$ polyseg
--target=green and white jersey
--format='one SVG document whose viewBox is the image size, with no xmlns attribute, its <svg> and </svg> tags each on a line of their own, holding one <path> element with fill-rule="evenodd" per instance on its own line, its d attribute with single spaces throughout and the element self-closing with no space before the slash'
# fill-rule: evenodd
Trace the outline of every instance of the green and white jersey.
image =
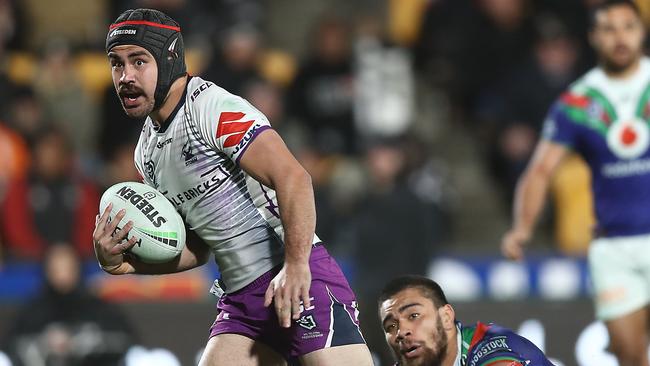
<svg viewBox="0 0 650 366">
<path fill-rule="evenodd" d="M 573 84 L 552 107 L 544 126 L 543 138 L 567 146 L 582 155 L 592 171 L 592 187 L 598 224 L 597 235 L 611 237 L 636 235 L 650 233 L 650 131 L 650 60 L 643 57 L 635 74 L 625 79 L 612 79 L 600 68 L 594 68 Z"/>
</svg>

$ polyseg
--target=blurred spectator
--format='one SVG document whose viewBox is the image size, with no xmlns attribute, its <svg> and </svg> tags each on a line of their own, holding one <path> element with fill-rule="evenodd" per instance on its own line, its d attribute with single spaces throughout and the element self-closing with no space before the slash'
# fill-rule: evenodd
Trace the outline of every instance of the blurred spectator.
<svg viewBox="0 0 650 366">
<path fill-rule="evenodd" d="M 416 45 L 416 65 L 427 74 L 434 84 L 443 86 L 461 108 L 461 112 L 472 118 L 478 95 L 485 90 L 493 88 L 529 55 L 533 34 L 532 23 L 530 19 L 530 2 L 526 0 L 478 0 L 473 2 L 459 1 L 444 1 L 432 2 L 427 11 L 421 33 L 420 39 Z"/>
<path fill-rule="evenodd" d="M 60 37 L 66 40 L 75 47 L 102 47 L 105 39 L 107 19 L 107 0 L 84 1 L 68 0 L 47 1 L 35 0 L 21 0 L 21 7 L 28 21 L 29 26 L 24 28 L 26 45 L 31 51 L 36 51 L 45 47 L 53 36 Z"/>
<path fill-rule="evenodd" d="M 91 239 L 99 197 L 94 185 L 75 174 L 73 163 L 74 153 L 64 134 L 60 131 L 54 128 L 43 130 L 32 146 L 32 167 L 27 177 L 10 181 L 5 198 L 0 207 L 0 224 L 8 251 L 7 255 L 17 259 L 38 261 L 42 259 L 45 252 L 50 245 L 61 242 L 72 244 L 82 256 L 87 257 L 93 254 Z"/>
<path fill-rule="evenodd" d="M 470 88 L 470 96 L 475 91 L 479 92 L 486 88 L 494 87 L 498 83 L 514 68 L 526 60 L 530 52 L 533 41 L 533 31 L 528 0 L 477 0 L 479 15 L 478 23 L 474 30 L 469 47 L 466 51 L 462 60 L 467 67 L 461 70 L 469 71 L 468 80 Z"/>
<path fill-rule="evenodd" d="M 270 82 L 263 79 L 259 79 L 248 84 L 245 88 L 242 96 L 263 113 L 271 123 L 274 129 L 280 134 L 287 145 L 292 151 L 296 152 L 302 149 L 305 144 L 305 132 L 303 128 L 293 121 L 288 119 L 285 112 L 285 103 L 283 90 Z"/>
<path fill-rule="evenodd" d="M 96 133 L 98 125 L 96 108 L 83 88 L 78 75 L 75 71 L 73 59 L 67 41 L 63 39 L 52 39 L 45 49 L 34 87 L 38 97 L 43 104 L 46 115 L 67 134 L 75 149 L 83 159 L 91 158 L 95 150 Z"/>
<path fill-rule="evenodd" d="M 10 104 L 9 113 L 7 121 L 10 126 L 25 139 L 28 145 L 32 145 L 37 135 L 43 131 L 49 123 L 45 117 L 42 105 L 37 98 L 32 88 L 28 86 L 20 86 L 15 89 L 10 99 Z"/>
<path fill-rule="evenodd" d="M 388 280 L 398 275 L 407 273 L 424 275 L 438 243 L 439 235 L 437 231 L 442 225 L 434 214 L 435 210 L 430 201 L 425 201 L 415 193 L 407 182 L 408 172 L 404 146 L 394 141 L 379 141 L 369 147 L 365 155 L 365 162 L 369 173 L 368 192 L 359 205 L 359 210 L 355 220 L 356 243 L 354 283 L 361 307 L 361 324 L 370 348 L 376 351 L 385 350 L 384 342 L 379 325 L 371 321 L 372 317 L 376 316 L 373 308 L 382 285 Z M 385 352 L 380 355 L 388 365 L 391 359 L 389 353 Z"/>
<path fill-rule="evenodd" d="M 256 30 L 248 26 L 240 25 L 232 28 L 224 34 L 222 45 L 216 53 L 212 56 L 212 60 L 204 72 L 204 78 L 208 80 L 212 80 L 219 86 L 234 94 L 240 95 L 244 93 L 246 87 L 260 77 L 257 69 L 257 65 L 260 49 L 260 42 L 259 35 Z"/>
<path fill-rule="evenodd" d="M 129 143 L 124 143 L 117 146 L 116 147 L 111 155 L 110 159 L 107 160 L 103 170 L 104 175 L 101 178 L 102 188 L 107 188 L 114 184 L 121 182 L 134 181 L 141 182 L 142 180 L 135 166 L 133 159 L 136 144 L 133 142 Z"/>
<path fill-rule="evenodd" d="M 537 39 L 534 44 L 532 57 L 518 68 L 505 80 L 502 95 L 483 96 L 491 101 L 491 107 L 486 106 L 481 112 L 484 120 L 495 119 L 498 124 L 492 163 L 497 179 L 502 185 L 510 203 L 516 182 L 526 165 L 537 141 L 539 132 L 548 108 L 556 98 L 581 71 L 579 62 L 580 52 L 577 42 L 568 32 L 564 25 L 557 18 L 550 16 L 540 16 L 537 20 Z"/>
<path fill-rule="evenodd" d="M 355 102 L 354 107 L 356 128 L 364 138 L 378 138 L 399 136 L 405 133 L 413 122 L 415 105 L 414 81 L 410 55 L 404 49 L 388 43 L 384 30 L 378 18 L 374 17 L 369 17 L 360 22 L 359 31 L 355 41 Z"/>
<path fill-rule="evenodd" d="M 112 0 L 110 6 L 110 19 L 116 19 L 124 10 L 139 8 L 154 8 L 162 11 L 183 25 L 182 30 L 186 47 L 196 38 L 203 37 L 210 39 L 218 38 L 234 26 L 244 24 L 257 28 L 261 26 L 266 14 L 264 8 L 265 2 L 261 0 Z"/>
<path fill-rule="evenodd" d="M 0 68 L 0 119 L 4 120 L 6 121 L 9 117 L 9 111 L 11 107 L 11 102 L 10 104 L 11 97 L 17 87 Z M 2 61 L 2 52 L 0 49 L 0 64 Z"/>
<path fill-rule="evenodd" d="M 14 6 L 11 0 L 0 0 L 0 120 L 6 121 L 8 116 L 8 109 L 10 105 L 10 98 L 16 87 L 7 74 L 7 49 L 8 44 L 14 36 L 16 28 L 14 17 Z"/>
<path fill-rule="evenodd" d="M 9 182 L 13 180 L 24 178 L 28 166 L 29 156 L 27 145 L 20 135 L 15 132 L 2 122 L 0 120 L 0 156 L 3 156 L 0 160 L 0 202 L 3 200 L 5 191 Z"/>
<path fill-rule="evenodd" d="M 283 126 L 285 122 L 283 96 L 279 88 L 269 82 L 262 80 L 258 80 L 258 81 L 248 84 L 244 91 L 243 96 L 248 100 L 267 117 L 275 129 L 276 128 Z"/>
<path fill-rule="evenodd" d="M 45 283 L 42 292 L 35 298 L 22 307 L 4 339 L 2 349 L 7 350 L 15 366 L 31 366 L 35 365 L 52 366 L 111 366 L 118 365 L 133 342 L 134 334 L 130 325 L 121 312 L 114 306 L 105 303 L 87 290 L 81 280 L 81 261 L 70 245 L 56 245 L 49 248 L 45 257 L 44 266 Z"/>
<path fill-rule="evenodd" d="M 15 4 L 10 0 L 0 0 L 0 56 L 5 52 L 5 46 L 11 43 L 12 39 L 16 38 L 17 32 L 17 26 L 16 11 Z"/>
<path fill-rule="evenodd" d="M 338 261 L 345 261 L 350 259 L 353 251 L 352 247 L 355 210 L 360 197 L 366 188 L 363 176 L 362 168 L 355 159 L 346 159 L 338 156 L 325 153 L 315 146 L 307 141 L 296 152 L 296 156 L 300 162 L 311 175 L 314 192 L 317 215 L 316 231 L 321 239 L 327 244 L 328 250 Z"/>
<path fill-rule="evenodd" d="M 350 154 L 355 152 L 357 148 L 358 137 L 355 129 L 353 115 L 353 82 L 354 78 L 350 36 L 348 26 L 340 19 L 328 17 L 320 20 L 315 29 L 312 43 L 313 47 L 307 58 L 300 67 L 293 84 L 289 90 L 288 103 L 289 111 L 300 123 L 306 127 L 317 147 L 326 153 L 343 154 Z"/>
<path fill-rule="evenodd" d="M 585 69 L 581 70 L 586 72 L 588 67 L 596 63 L 596 56 L 589 44 L 588 30 L 590 21 L 589 12 L 594 3 L 600 2 L 603 0 L 575 0 L 571 1 L 561 0 L 545 0 L 534 2 L 534 13 L 536 17 L 545 14 L 552 14 L 565 26 L 567 31 L 577 44 L 583 60 Z"/>
<path fill-rule="evenodd" d="M 424 273 L 433 252 L 438 236 L 438 218 L 433 215 L 434 210 L 430 201 L 425 201 L 412 189 L 407 180 L 411 172 L 407 171 L 407 159 L 404 148 L 395 141 L 374 142 L 365 155 L 365 163 L 368 170 L 369 180 L 366 194 L 359 204 L 356 227 L 357 235 L 357 277 L 363 280 L 363 287 L 360 291 L 370 293 L 379 290 L 384 280 L 400 273 Z M 385 258 L 391 258 L 390 265 L 386 265 Z"/>
</svg>

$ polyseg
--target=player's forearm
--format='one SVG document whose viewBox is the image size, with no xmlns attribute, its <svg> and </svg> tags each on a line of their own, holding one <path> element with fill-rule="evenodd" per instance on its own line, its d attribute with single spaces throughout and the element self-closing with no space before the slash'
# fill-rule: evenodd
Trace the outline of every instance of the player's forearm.
<svg viewBox="0 0 650 366">
<path fill-rule="evenodd" d="M 128 257 L 119 269 L 112 270 L 105 268 L 103 269 L 112 274 L 120 275 L 121 274 L 151 274 L 149 275 L 175 273 L 185 271 L 205 264 L 209 258 L 209 251 L 207 247 L 203 247 L 204 243 L 196 243 L 192 241 L 188 241 L 185 247 L 181 253 L 177 258 L 170 262 L 154 264 L 149 263 L 145 263 L 133 257 Z"/>
<path fill-rule="evenodd" d="M 191 252 L 184 250 L 175 260 L 165 263 L 154 264 L 146 263 L 136 260 L 130 259 L 129 262 L 133 267 L 135 274 L 164 274 L 182 272 L 202 265 L 204 262 L 199 261 L 197 257 Z"/>
<path fill-rule="evenodd" d="M 548 189 L 550 177 L 540 169 L 533 167 L 524 173 L 518 185 L 515 193 L 514 210 L 514 222 L 513 229 L 529 234 L 531 234 L 537 222 L 540 213 L 544 206 Z"/>
<path fill-rule="evenodd" d="M 311 178 L 307 172 L 302 169 L 297 170 L 285 176 L 280 184 L 275 183 L 281 221 L 284 229 L 285 253 L 285 261 L 288 263 L 307 263 L 309 258 L 310 252 L 315 230 L 316 217 L 313 188 L 312 187 Z"/>
</svg>

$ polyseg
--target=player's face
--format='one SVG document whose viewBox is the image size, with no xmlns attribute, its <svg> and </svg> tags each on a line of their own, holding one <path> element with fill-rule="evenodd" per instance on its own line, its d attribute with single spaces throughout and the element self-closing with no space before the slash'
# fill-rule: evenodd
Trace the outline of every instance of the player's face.
<svg viewBox="0 0 650 366">
<path fill-rule="evenodd" d="M 645 35 L 645 31 L 641 20 L 631 7 L 624 5 L 617 5 L 601 11 L 596 14 L 596 23 L 591 35 L 591 40 L 604 68 L 609 71 L 614 72 L 623 72 L 636 63 L 642 55 L 642 48 Z"/>
<path fill-rule="evenodd" d="M 401 366 L 439 366 L 446 355 L 447 351 L 448 338 L 442 323 L 440 313 L 431 300 L 424 296 L 419 289 L 411 288 L 403 290 L 381 304 L 380 311 L 380 316 L 386 339 L 389 345 L 398 359 Z"/>
<path fill-rule="evenodd" d="M 151 53 L 139 46 L 131 45 L 122 45 L 112 48 L 108 55 L 112 70 L 112 79 L 117 93 L 124 110 L 129 117 L 141 119 L 152 113 L 155 102 L 154 96 L 157 80 L 157 65 Z"/>
</svg>

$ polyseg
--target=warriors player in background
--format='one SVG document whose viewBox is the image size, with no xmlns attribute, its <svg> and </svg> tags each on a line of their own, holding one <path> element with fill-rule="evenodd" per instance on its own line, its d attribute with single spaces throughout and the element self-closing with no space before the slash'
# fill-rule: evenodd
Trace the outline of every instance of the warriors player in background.
<svg viewBox="0 0 650 366">
<path fill-rule="evenodd" d="M 526 339 L 509 330 L 493 324 L 486 324 L 479 322 L 474 326 L 465 326 L 456 320 L 454 309 L 447 301 L 444 292 L 436 282 L 422 276 L 403 276 L 393 280 L 386 285 L 379 298 L 379 314 L 388 344 L 398 360 L 396 366 L 479 366 L 483 365 L 498 366 L 552 366 L 552 364 L 536 346 Z"/>
<path fill-rule="evenodd" d="M 540 141 L 526 171 L 519 181 L 515 197 L 513 227 L 503 238 L 502 251 L 506 257 L 522 260 L 524 245 L 531 237 L 535 223 L 544 204 L 549 183 L 556 168 L 569 151 L 573 150 L 582 156 L 591 170 L 597 225 L 589 251 L 589 262 L 595 297 L 596 316 L 606 324 L 610 337 L 610 348 L 623 366 L 648 366 L 648 342 L 650 290 L 650 148 L 650 59 L 643 56 L 642 49 L 645 33 L 638 8 L 631 0 L 607 0 L 594 9 L 590 38 L 599 58 L 599 65 L 580 78 L 562 95 L 551 109 Z"/>
<path fill-rule="evenodd" d="M 315 234 L 315 209 L 310 177 L 288 150 L 265 116 L 243 99 L 229 93 L 212 82 L 187 75 L 185 66 L 182 37 L 177 23 L 161 12 L 147 9 L 125 11 L 109 28 L 106 47 L 116 90 L 127 116 L 138 118 L 147 117 L 135 153 L 135 163 L 145 183 L 161 191 L 177 208 L 189 229 L 187 246 L 174 262 L 154 265 L 142 263 L 132 256 L 121 254 L 134 244 L 134 239 L 125 240 L 133 222 L 123 223 L 123 229 L 111 234 L 125 214 L 120 212 L 112 222 L 107 222 L 110 206 L 99 218 L 93 238 L 98 261 L 106 272 L 117 275 L 130 273 L 159 274 L 183 271 L 205 264 L 213 252 L 222 276 L 213 287 L 213 292 L 221 296 L 217 305 L 217 314 L 200 365 L 284 365 L 288 361 L 298 361 L 304 365 L 372 365 L 370 354 L 359 331 L 355 298 L 343 274 Z"/>
</svg>

